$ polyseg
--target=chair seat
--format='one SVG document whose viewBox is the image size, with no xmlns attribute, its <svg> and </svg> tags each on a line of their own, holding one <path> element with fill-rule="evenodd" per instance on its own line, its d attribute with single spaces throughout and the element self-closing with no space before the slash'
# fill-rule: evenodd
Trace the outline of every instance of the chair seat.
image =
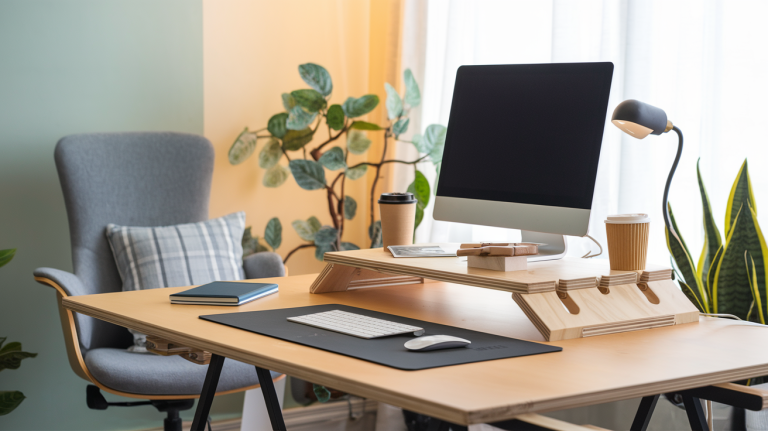
<svg viewBox="0 0 768 431">
<path fill-rule="evenodd" d="M 195 364 L 178 356 L 161 356 L 153 354 L 132 353 L 122 349 L 108 348 L 97 348 L 87 352 L 85 359 L 86 366 L 93 376 L 102 384 L 112 389 L 124 392 L 145 395 L 199 395 L 202 389 L 208 366 Z M 238 389 L 260 384 L 254 366 L 226 358 L 217 388 L 217 392 Z M 282 374 L 271 372 L 273 379 Z"/>
</svg>

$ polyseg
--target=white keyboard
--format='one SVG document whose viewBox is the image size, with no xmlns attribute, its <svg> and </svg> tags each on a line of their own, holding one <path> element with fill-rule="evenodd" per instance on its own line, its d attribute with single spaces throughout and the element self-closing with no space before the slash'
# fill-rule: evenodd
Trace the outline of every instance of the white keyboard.
<svg viewBox="0 0 768 431">
<path fill-rule="evenodd" d="M 424 331 L 423 328 L 393 322 L 385 320 L 339 310 L 329 311 L 287 318 L 287 320 L 293 322 L 337 332 L 362 338 L 369 339 L 401 334 L 412 333 L 416 336 L 423 335 Z"/>
</svg>

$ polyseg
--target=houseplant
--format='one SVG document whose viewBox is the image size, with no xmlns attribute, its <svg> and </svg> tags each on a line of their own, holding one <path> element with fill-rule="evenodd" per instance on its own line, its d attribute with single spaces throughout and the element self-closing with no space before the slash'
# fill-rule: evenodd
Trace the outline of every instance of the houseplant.
<svg viewBox="0 0 768 431">
<path fill-rule="evenodd" d="M 387 117 L 387 124 L 376 124 L 358 119 L 374 110 L 379 105 L 379 96 L 372 94 L 348 98 L 341 104 L 331 104 L 332 80 L 327 70 L 318 64 L 309 63 L 298 66 L 299 75 L 310 88 L 281 94 L 284 111 L 272 116 L 265 127 L 252 132 L 245 128 L 235 141 L 229 151 L 230 164 L 238 165 L 254 154 L 259 145 L 259 165 L 264 171 L 262 183 L 265 187 L 280 187 L 291 176 L 301 188 L 309 191 L 320 190 L 326 193 L 330 224 L 324 225 L 318 217 L 313 216 L 306 220 L 293 220 L 291 225 L 300 238 L 306 242 L 286 253 L 284 263 L 297 251 L 304 248 L 315 248 L 315 258 L 321 260 L 326 251 L 359 249 L 359 245 L 343 241 L 345 221 L 355 218 L 358 206 L 355 199 L 345 193 L 345 182 L 358 180 L 371 171 L 375 174 L 367 204 L 370 214 L 368 233 L 371 247 L 381 246 L 381 221 L 375 219 L 376 188 L 380 171 L 384 165 L 392 163 L 411 165 L 415 172 L 415 179 L 408 188 L 418 200 L 415 224 L 419 226 L 433 189 L 424 174 L 415 167 L 421 161 L 431 161 L 439 176 L 445 138 L 446 128 L 438 123 L 428 126 L 423 135 L 417 134 L 409 141 L 400 138 L 409 128 L 411 110 L 421 103 L 420 89 L 409 68 L 404 71 L 405 94 L 401 96 L 391 84 L 385 84 Z M 267 224 L 262 238 L 252 234 L 250 226 L 243 237 L 244 255 L 271 249 L 276 250 L 282 243 L 282 222 L 277 218 L 272 218 Z M 383 133 L 382 156 L 376 155 L 377 162 L 367 161 L 348 165 L 349 154 L 360 155 L 368 152 L 371 142 L 366 133 Z M 420 156 L 413 160 L 386 159 L 387 148 L 394 141 L 408 142 L 416 146 Z M 312 139 L 327 132 L 327 137 L 319 144 L 309 149 Z M 284 158 L 288 163 L 287 168 L 279 162 Z M 345 144 L 335 146 L 340 141 Z"/>
<path fill-rule="evenodd" d="M 7 369 L 18 369 L 22 359 L 37 357 L 37 353 L 31 353 L 22 351 L 21 343 L 15 342 L 11 342 L 5 345 L 6 337 L 0 337 L 0 371 Z M 25 398 L 22 392 L 18 391 L 0 391 L 0 416 L 8 414 L 18 407 Z M 0 268 L 8 263 L 15 255 L 16 249 L 8 249 L 4 250 L 0 250 Z"/>
</svg>

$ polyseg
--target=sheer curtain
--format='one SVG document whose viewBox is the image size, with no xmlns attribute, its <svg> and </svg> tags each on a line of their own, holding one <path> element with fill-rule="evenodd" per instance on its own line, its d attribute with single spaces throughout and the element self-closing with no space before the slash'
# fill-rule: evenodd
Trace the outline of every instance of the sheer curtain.
<svg viewBox="0 0 768 431">
<path fill-rule="evenodd" d="M 768 114 L 768 87 L 765 76 L 768 64 L 768 28 L 762 21 L 768 10 L 768 1 L 645 0 L 641 1 L 596 0 L 564 1 L 454 0 L 406 1 L 403 56 L 403 67 L 411 67 L 422 86 L 424 100 L 420 117 L 412 123 L 411 131 L 422 131 L 429 123 L 447 124 L 456 70 L 460 65 L 567 62 L 612 61 L 615 67 L 608 117 L 618 103 L 631 97 L 662 108 L 686 136 L 683 156 L 671 188 L 670 198 L 680 231 L 696 260 L 702 246 L 701 204 L 696 177 L 696 164 L 698 158 L 717 222 L 722 230 L 727 198 L 734 179 L 745 157 L 751 162 L 751 178 L 758 205 L 767 197 L 768 173 L 763 127 Z M 677 147 L 677 136 L 671 133 L 637 140 L 618 131 L 607 118 L 589 233 L 605 245 L 604 219 L 607 214 L 639 212 L 649 213 L 653 220 L 648 260 L 663 264 L 670 263 L 663 233 L 661 202 L 665 181 Z M 432 221 L 430 205 L 416 235 L 419 242 L 518 239 L 519 231 Z M 582 255 L 596 246 L 584 238 L 569 238 L 570 255 Z M 413 177 L 412 168 L 400 168 L 395 186 L 404 189 Z M 431 163 L 418 167 L 432 180 L 436 176 Z M 414 151 L 408 144 L 399 144 L 398 152 L 405 157 Z"/>
</svg>

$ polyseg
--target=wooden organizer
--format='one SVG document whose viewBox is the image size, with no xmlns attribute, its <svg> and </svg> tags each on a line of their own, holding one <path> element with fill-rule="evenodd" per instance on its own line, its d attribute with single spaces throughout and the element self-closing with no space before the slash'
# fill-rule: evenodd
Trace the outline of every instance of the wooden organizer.
<svg viewBox="0 0 768 431">
<path fill-rule="evenodd" d="M 451 257 L 427 258 L 396 258 L 381 249 L 369 249 L 325 253 L 326 266 L 310 287 L 310 292 L 317 294 L 343 291 L 358 288 L 423 283 L 423 278 L 511 292 L 514 300 L 547 341 L 553 341 L 660 327 L 686 323 L 698 322 L 699 312 L 671 279 L 672 269 L 662 267 L 648 268 L 643 271 L 622 271 L 610 270 L 608 260 L 591 260 L 572 258 L 528 263 L 528 270 L 504 272 L 478 268 L 468 268 L 465 258 Z"/>
</svg>

